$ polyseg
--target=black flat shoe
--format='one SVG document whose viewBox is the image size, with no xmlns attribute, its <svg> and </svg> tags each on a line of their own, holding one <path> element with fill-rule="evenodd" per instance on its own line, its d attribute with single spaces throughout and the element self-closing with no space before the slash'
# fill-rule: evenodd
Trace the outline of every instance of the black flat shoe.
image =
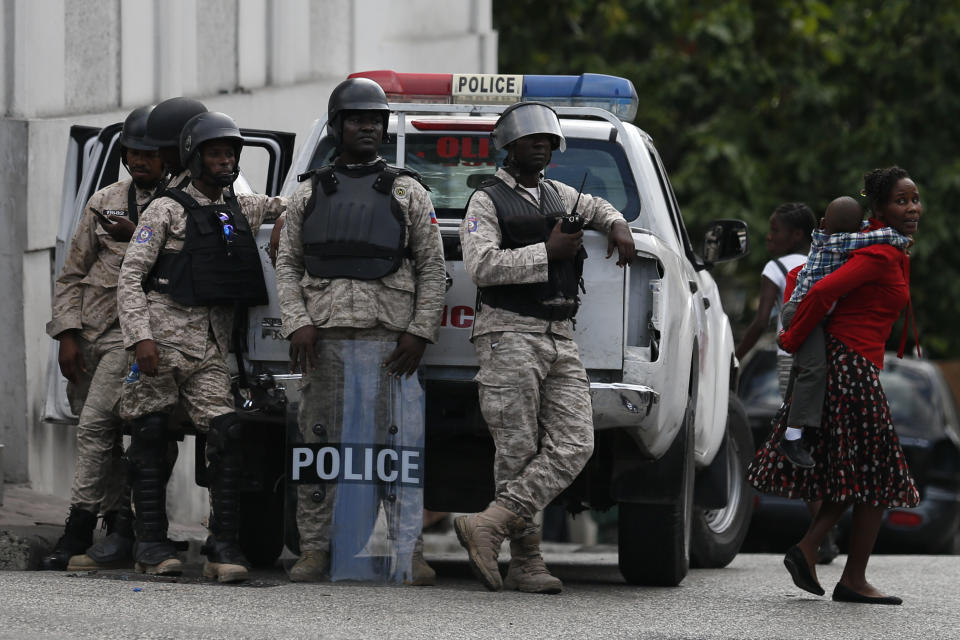
<svg viewBox="0 0 960 640">
<path fill-rule="evenodd" d="M 781 440 L 776 446 L 777 451 L 786 458 L 794 466 L 800 468 L 814 468 L 815 462 L 809 450 L 805 447 L 802 438 L 795 440 Z"/>
<path fill-rule="evenodd" d="M 800 588 L 816 595 L 821 596 L 826 593 L 811 573 L 805 557 L 802 551 L 797 546 L 793 546 L 787 551 L 783 561 L 792 578 L 795 585 Z M 833 595 L 836 596 L 836 590 Z"/>
<path fill-rule="evenodd" d="M 832 600 L 840 602 L 845 602 L 865 604 L 898 605 L 902 605 L 902 599 L 895 596 L 887 596 L 875 597 L 863 595 L 847 587 L 841 583 L 837 583 L 832 594 Z"/>
</svg>

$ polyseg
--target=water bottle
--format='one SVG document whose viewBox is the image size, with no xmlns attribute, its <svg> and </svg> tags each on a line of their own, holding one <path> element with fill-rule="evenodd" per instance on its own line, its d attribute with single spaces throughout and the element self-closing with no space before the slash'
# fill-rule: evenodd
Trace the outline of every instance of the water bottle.
<svg viewBox="0 0 960 640">
<path fill-rule="evenodd" d="M 131 366 L 129 372 L 124 379 L 124 383 L 134 383 L 140 381 L 140 371 L 137 363 L 135 361 Z"/>
</svg>

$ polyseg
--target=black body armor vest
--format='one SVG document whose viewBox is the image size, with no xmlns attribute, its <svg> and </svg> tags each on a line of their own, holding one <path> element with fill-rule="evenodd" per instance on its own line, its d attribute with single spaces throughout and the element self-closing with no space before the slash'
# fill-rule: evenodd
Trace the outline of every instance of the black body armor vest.
<svg viewBox="0 0 960 640">
<path fill-rule="evenodd" d="M 190 306 L 211 306 L 222 305 L 253 306 L 267 304 L 268 298 L 259 253 L 252 231 L 246 218 L 242 213 L 235 194 L 225 195 L 225 204 L 200 205 L 193 197 L 178 189 L 164 191 L 162 196 L 169 197 L 183 206 L 187 221 L 184 245 L 180 252 L 160 254 L 144 286 L 145 290 L 156 290 L 169 295 L 175 302 Z"/>
<path fill-rule="evenodd" d="M 578 295 L 586 252 L 582 247 L 576 257 L 569 260 L 553 260 L 548 263 L 548 282 L 482 287 L 479 292 L 480 303 L 509 310 L 524 315 L 554 321 L 574 318 L 580 303 Z M 547 241 L 558 220 L 566 214 L 565 206 L 558 190 L 551 182 L 541 182 L 539 208 L 517 193 L 498 178 L 493 178 L 478 189 L 488 195 L 495 206 L 501 233 L 501 249 L 519 248 Z M 549 299 L 566 298 L 572 301 L 567 304 L 545 304 Z"/>
<path fill-rule="evenodd" d="M 347 278 L 370 280 L 381 278 L 398 270 L 404 258 L 413 256 L 406 246 L 406 223 L 398 202 L 392 194 L 394 180 L 401 175 L 408 175 L 420 182 L 420 176 L 414 171 L 392 167 L 383 162 L 357 168 L 328 166 L 299 176 L 299 180 L 312 179 L 313 193 L 305 206 L 302 233 L 305 268 L 310 275 L 322 278 Z"/>
</svg>

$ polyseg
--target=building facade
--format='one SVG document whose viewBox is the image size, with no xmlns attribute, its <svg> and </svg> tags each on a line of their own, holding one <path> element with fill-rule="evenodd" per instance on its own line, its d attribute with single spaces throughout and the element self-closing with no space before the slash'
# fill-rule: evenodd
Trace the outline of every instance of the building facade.
<svg viewBox="0 0 960 640">
<path fill-rule="evenodd" d="M 132 108 L 179 95 L 200 98 L 210 109 L 229 113 L 243 127 L 292 131 L 301 139 L 324 111 L 330 90 L 351 71 L 378 69 L 417 72 L 495 73 L 498 35 L 492 29 L 492 0 L 3 0 L 0 27 L 0 217 L 5 234 L 0 235 L 0 354 L 0 444 L 4 445 L 3 474 L 8 482 L 30 482 L 36 490 L 67 497 L 73 472 L 75 429 L 42 422 L 42 415 L 50 342 L 43 329 L 50 316 L 54 260 L 68 132 L 71 124 L 105 125 L 121 121 Z M 192 468 L 182 462 L 171 491 L 192 491 Z M 188 518 L 204 509 L 202 497 L 181 517 Z M 181 461 L 191 462 L 193 452 L 181 450 Z"/>
</svg>

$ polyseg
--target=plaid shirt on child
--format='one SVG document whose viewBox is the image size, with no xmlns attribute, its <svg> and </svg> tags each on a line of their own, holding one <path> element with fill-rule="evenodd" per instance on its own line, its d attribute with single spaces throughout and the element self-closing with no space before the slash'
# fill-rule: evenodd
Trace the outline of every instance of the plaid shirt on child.
<svg viewBox="0 0 960 640">
<path fill-rule="evenodd" d="M 813 231 L 811 246 L 807 262 L 798 274 L 795 288 L 790 298 L 790 302 L 799 303 L 810 288 L 818 281 L 835 270 L 846 261 L 850 252 L 873 244 L 886 243 L 902 249 L 911 240 L 888 226 L 868 232 L 826 234 L 818 229 Z M 865 221 L 862 228 L 868 227 L 869 223 Z"/>
</svg>

